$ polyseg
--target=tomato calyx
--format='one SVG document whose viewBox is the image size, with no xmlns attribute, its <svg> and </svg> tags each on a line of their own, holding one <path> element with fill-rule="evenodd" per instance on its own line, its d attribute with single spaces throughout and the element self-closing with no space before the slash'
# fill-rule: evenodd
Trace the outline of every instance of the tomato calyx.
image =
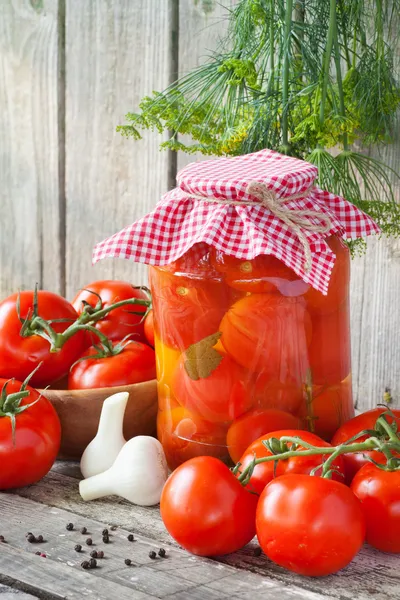
<svg viewBox="0 0 400 600">
<path fill-rule="evenodd" d="M 22 383 L 18 392 L 7 393 L 7 387 L 10 382 L 16 380 L 12 379 L 5 382 L 0 393 L 0 418 L 6 417 L 10 419 L 11 423 L 13 444 L 15 445 L 16 417 L 36 404 L 42 397 L 41 395 L 34 401 L 28 404 L 21 405 L 22 400 L 30 396 L 30 391 L 26 389 L 33 375 L 40 367 L 42 363 L 40 363 L 28 376 Z"/>
<path fill-rule="evenodd" d="M 329 457 L 311 471 L 310 475 L 314 476 L 318 473 L 322 477 L 330 479 L 334 472 L 340 472 L 332 466 L 334 462 L 341 454 L 360 453 L 378 468 L 385 471 L 393 471 L 400 470 L 400 437 L 396 422 L 389 423 L 386 417 L 394 415 L 388 410 L 379 416 L 373 430 L 362 430 L 344 443 L 336 446 L 318 447 L 302 440 L 300 436 L 283 436 L 279 438 L 272 438 L 261 441 L 272 455 L 258 459 L 255 454 L 253 459 L 244 470 L 240 471 L 240 462 L 233 469 L 234 474 L 238 475 L 239 480 L 245 487 L 249 483 L 257 465 L 266 462 L 274 461 L 274 469 L 280 460 L 287 460 L 294 457 L 322 455 Z M 366 453 L 376 449 L 384 455 L 385 462 L 379 463 Z M 367 437 L 361 441 L 359 439 Z"/>
<path fill-rule="evenodd" d="M 20 333 L 21 337 L 39 336 L 48 341 L 50 345 L 50 352 L 55 353 L 60 351 L 68 340 L 72 337 L 79 331 L 87 329 L 91 327 L 90 331 L 98 336 L 98 331 L 92 326 L 99 321 L 103 319 L 113 310 L 126 306 L 142 306 L 146 307 L 145 312 L 138 312 L 132 311 L 132 314 L 139 315 L 142 317 L 140 322 L 144 321 L 152 306 L 150 290 L 145 286 L 131 286 L 135 289 L 139 289 L 146 292 L 148 299 L 131 298 L 103 307 L 103 302 L 101 298 L 97 293 L 90 290 L 86 290 L 98 297 L 95 307 L 83 300 L 84 309 L 76 320 L 64 319 L 46 320 L 39 316 L 38 295 L 38 288 L 36 284 L 33 296 L 33 306 L 28 312 L 25 318 L 21 318 L 20 303 L 20 295 L 18 295 L 16 306 L 18 317 L 21 323 L 21 328 Z M 51 325 L 59 322 L 71 323 L 62 333 L 57 333 Z"/>
<path fill-rule="evenodd" d="M 213 371 L 217 368 L 223 359 L 223 356 L 214 348 L 221 336 L 221 332 L 216 332 L 216 333 L 206 337 L 194 344 L 188 347 L 185 353 L 184 367 L 190 379 L 195 381 L 209 377 Z"/>
<path fill-rule="evenodd" d="M 79 363 L 88 359 L 93 360 L 116 356 L 122 353 L 128 344 L 134 343 L 134 340 L 130 339 L 134 334 L 127 335 L 124 339 L 117 343 L 113 343 L 107 336 L 91 325 L 84 325 L 79 328 L 90 332 L 98 337 L 99 341 L 92 346 L 96 351 L 96 353 L 83 356 L 74 362 L 70 369 L 71 370 Z"/>
</svg>

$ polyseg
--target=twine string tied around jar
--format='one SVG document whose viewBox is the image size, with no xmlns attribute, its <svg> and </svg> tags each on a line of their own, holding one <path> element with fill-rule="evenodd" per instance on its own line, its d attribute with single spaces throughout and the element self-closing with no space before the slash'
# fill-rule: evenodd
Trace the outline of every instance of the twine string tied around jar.
<svg viewBox="0 0 400 600">
<path fill-rule="evenodd" d="M 303 230 L 310 232 L 326 233 L 331 229 L 332 225 L 331 219 L 327 215 L 323 214 L 319 211 L 309 209 L 305 210 L 293 210 L 288 208 L 284 203 L 294 200 L 308 197 L 314 186 L 314 185 L 309 186 L 306 190 L 283 197 L 279 197 L 274 190 L 269 189 L 266 185 L 260 182 L 254 181 L 247 186 L 247 193 L 257 198 L 260 205 L 265 207 L 276 217 L 286 224 L 288 228 L 294 232 L 303 248 L 305 258 L 304 269 L 306 273 L 310 272 L 312 264 L 312 256 L 310 244 Z M 223 204 L 230 206 L 238 205 L 243 206 L 250 206 L 255 203 L 239 200 L 217 198 L 210 195 L 203 195 L 188 193 L 188 196 L 208 202 Z M 307 219 L 314 218 L 319 220 L 320 224 L 312 223 Z"/>
</svg>

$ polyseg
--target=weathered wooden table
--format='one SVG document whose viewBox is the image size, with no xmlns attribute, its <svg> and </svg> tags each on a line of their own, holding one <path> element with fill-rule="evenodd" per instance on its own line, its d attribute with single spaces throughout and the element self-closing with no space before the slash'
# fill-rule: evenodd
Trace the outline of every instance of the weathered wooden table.
<svg viewBox="0 0 400 600">
<path fill-rule="evenodd" d="M 337 599 L 344 600 L 398 600 L 400 596 L 400 556 L 382 554 L 365 547 L 351 565 L 336 575 L 317 579 L 301 577 L 287 572 L 268 561 L 265 556 L 254 556 L 254 550 L 258 547 L 255 541 L 238 553 L 215 560 L 194 557 L 177 546 L 164 528 L 157 508 L 140 508 L 113 497 L 84 504 L 78 492 L 79 467 L 72 463 L 57 463 L 45 479 L 38 484 L 11 494 L 0 494 L 0 534 L 6 538 L 6 543 L 0 545 L 0 600 L 65 599 L 138 600 L 171 599 L 177 600 L 264 599 L 293 600 L 298 599 L 321 600 Z M 105 558 L 100 560 L 96 569 L 85 571 L 80 566 L 93 549 L 104 550 Z M 44 535 L 43 544 L 29 544 L 24 537 L 28 531 Z M 167 549 L 167 558 L 149 559 L 149 550 Z M 117 526 L 110 534 L 110 544 L 102 543 L 102 529 Z M 78 554 L 73 548 L 78 543 L 82 544 L 83 552 Z M 93 540 L 93 547 L 85 546 L 85 540 L 90 536 Z M 134 532 L 135 542 L 129 542 L 126 538 L 130 532 Z M 67 522 L 74 523 L 74 531 L 66 531 Z M 85 536 L 79 532 L 84 525 L 89 530 Z M 46 554 L 46 558 L 35 555 L 37 549 Z M 132 566 L 126 566 L 124 561 L 127 557 L 132 560 Z"/>
</svg>

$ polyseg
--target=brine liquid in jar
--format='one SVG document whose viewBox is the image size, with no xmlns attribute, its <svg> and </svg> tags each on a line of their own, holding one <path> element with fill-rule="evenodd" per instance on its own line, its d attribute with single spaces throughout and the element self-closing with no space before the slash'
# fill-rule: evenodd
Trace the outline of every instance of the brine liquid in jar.
<svg viewBox="0 0 400 600">
<path fill-rule="evenodd" d="M 333 236 L 326 240 L 336 257 L 327 297 L 312 288 L 274 256 L 261 255 L 252 260 L 240 260 L 203 244 L 197 244 L 176 262 L 164 267 L 150 267 L 150 283 L 153 298 L 159 403 L 158 420 L 158 436 L 164 448 L 170 469 L 195 456 L 211 455 L 230 463 L 236 462 L 250 443 L 264 434 L 281 429 L 306 429 L 329 440 L 340 425 L 353 416 L 350 355 L 349 302 L 349 279 L 350 261 L 348 249 L 339 237 Z"/>
</svg>

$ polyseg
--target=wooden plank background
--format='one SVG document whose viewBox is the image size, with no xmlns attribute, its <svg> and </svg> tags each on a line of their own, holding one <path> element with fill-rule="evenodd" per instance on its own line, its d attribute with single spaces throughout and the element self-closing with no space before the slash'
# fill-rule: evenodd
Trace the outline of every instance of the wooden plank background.
<svg viewBox="0 0 400 600">
<path fill-rule="evenodd" d="M 173 79 L 176 71 L 182 74 L 205 58 L 216 45 L 226 26 L 226 14 L 221 5 L 228 6 L 235 0 L 89 0 L 2 0 L 0 24 L 0 298 L 20 288 L 32 288 L 37 281 L 44 288 L 72 296 L 81 287 L 98 278 L 122 278 L 143 284 L 146 279 L 146 268 L 126 261 L 106 261 L 91 267 L 91 251 L 94 244 L 147 212 L 172 183 L 175 169 L 194 159 L 158 151 L 159 137 L 155 134 L 145 134 L 141 143 L 127 140 L 115 132 L 116 125 L 123 122 L 125 113 L 134 109 L 143 95 L 162 89 Z M 396 404 L 400 403 L 400 241 L 370 240 L 367 255 L 352 262 L 352 331 L 354 390 L 358 409 L 364 409 L 380 402 L 385 387 L 390 387 Z M 399 168 L 400 142 L 385 149 L 384 158 L 395 168 Z"/>
</svg>

